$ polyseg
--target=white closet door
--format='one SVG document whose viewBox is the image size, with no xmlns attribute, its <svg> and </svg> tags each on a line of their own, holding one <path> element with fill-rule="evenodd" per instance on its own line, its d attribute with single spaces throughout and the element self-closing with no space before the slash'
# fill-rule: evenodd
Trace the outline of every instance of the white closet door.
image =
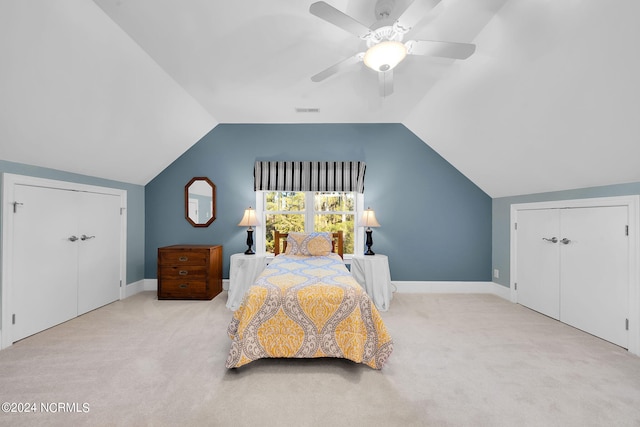
<svg viewBox="0 0 640 427">
<path fill-rule="evenodd" d="M 560 242 L 561 252 L 561 317 L 561 321 L 626 348 L 628 347 L 628 333 L 625 326 L 628 313 L 628 290 L 629 286 L 628 267 L 628 238 L 625 231 L 628 220 L 628 210 L 626 206 L 612 206 L 608 207 L 578 208 L 561 210 L 561 219 L 562 237 L 570 240 L 565 244 Z"/>
<path fill-rule="evenodd" d="M 22 185 L 15 185 L 15 197 L 19 204 L 14 215 L 13 240 L 13 275 L 12 296 L 15 324 L 12 333 L 13 342 L 73 318 L 77 315 L 77 277 L 78 241 L 71 241 L 70 237 L 77 234 L 77 216 L 75 210 L 75 192 Z"/>
<path fill-rule="evenodd" d="M 558 241 L 560 236 L 558 210 L 545 209 L 543 210 L 524 210 L 518 211 L 517 222 L 517 282 L 518 303 L 558 320 L 560 314 L 559 249 Z"/>
<path fill-rule="evenodd" d="M 120 196 L 92 193 L 77 193 L 79 198 L 77 213 L 78 217 L 79 252 L 78 273 L 78 315 L 85 313 L 119 299 L 120 287 L 120 246 L 121 242 L 120 225 L 121 218 L 120 211 Z"/>
</svg>

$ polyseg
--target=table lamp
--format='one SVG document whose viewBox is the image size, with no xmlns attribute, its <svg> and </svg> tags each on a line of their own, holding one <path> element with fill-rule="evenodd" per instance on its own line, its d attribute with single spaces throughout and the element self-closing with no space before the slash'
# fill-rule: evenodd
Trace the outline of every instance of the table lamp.
<svg viewBox="0 0 640 427">
<path fill-rule="evenodd" d="M 248 245 L 248 249 L 244 253 L 248 255 L 254 254 L 254 251 L 252 250 L 253 240 L 253 231 L 252 226 L 256 226 L 260 224 L 256 216 L 256 211 L 250 207 L 245 210 L 243 217 L 238 226 L 242 226 L 249 227 L 247 231 L 247 237 L 246 244 Z"/>
<path fill-rule="evenodd" d="M 377 220 L 375 216 L 375 212 L 369 207 L 364 211 L 359 223 L 360 227 L 361 226 L 367 227 L 366 232 L 366 242 L 367 250 L 364 255 L 375 255 L 375 253 L 370 249 L 373 244 L 371 227 L 381 227 Z"/>
</svg>

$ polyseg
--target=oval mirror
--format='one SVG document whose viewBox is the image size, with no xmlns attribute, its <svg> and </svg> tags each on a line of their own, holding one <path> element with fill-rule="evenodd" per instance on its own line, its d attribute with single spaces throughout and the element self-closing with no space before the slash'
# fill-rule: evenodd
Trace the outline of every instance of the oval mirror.
<svg viewBox="0 0 640 427">
<path fill-rule="evenodd" d="M 207 227 L 216 219 L 216 187 L 207 177 L 193 177 L 185 187 L 184 195 L 185 201 L 185 218 L 195 227 Z"/>
</svg>

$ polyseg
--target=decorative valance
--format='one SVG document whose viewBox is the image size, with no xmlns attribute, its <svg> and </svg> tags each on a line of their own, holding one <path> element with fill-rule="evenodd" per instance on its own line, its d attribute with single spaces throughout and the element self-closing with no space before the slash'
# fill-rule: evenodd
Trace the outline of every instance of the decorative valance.
<svg viewBox="0 0 640 427">
<path fill-rule="evenodd" d="M 364 180 L 366 163 L 357 161 L 331 162 L 301 161 L 256 161 L 254 169 L 254 191 L 334 191 L 347 192 L 354 191 L 364 193 Z"/>
</svg>

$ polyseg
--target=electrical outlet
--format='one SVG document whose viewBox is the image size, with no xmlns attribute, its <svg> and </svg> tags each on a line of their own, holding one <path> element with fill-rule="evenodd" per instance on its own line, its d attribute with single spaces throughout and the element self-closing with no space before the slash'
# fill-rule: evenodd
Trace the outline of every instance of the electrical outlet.
<svg viewBox="0 0 640 427">
<path fill-rule="evenodd" d="M 499 278 L 499 269 L 494 269 L 493 274 L 494 278 Z"/>
</svg>

